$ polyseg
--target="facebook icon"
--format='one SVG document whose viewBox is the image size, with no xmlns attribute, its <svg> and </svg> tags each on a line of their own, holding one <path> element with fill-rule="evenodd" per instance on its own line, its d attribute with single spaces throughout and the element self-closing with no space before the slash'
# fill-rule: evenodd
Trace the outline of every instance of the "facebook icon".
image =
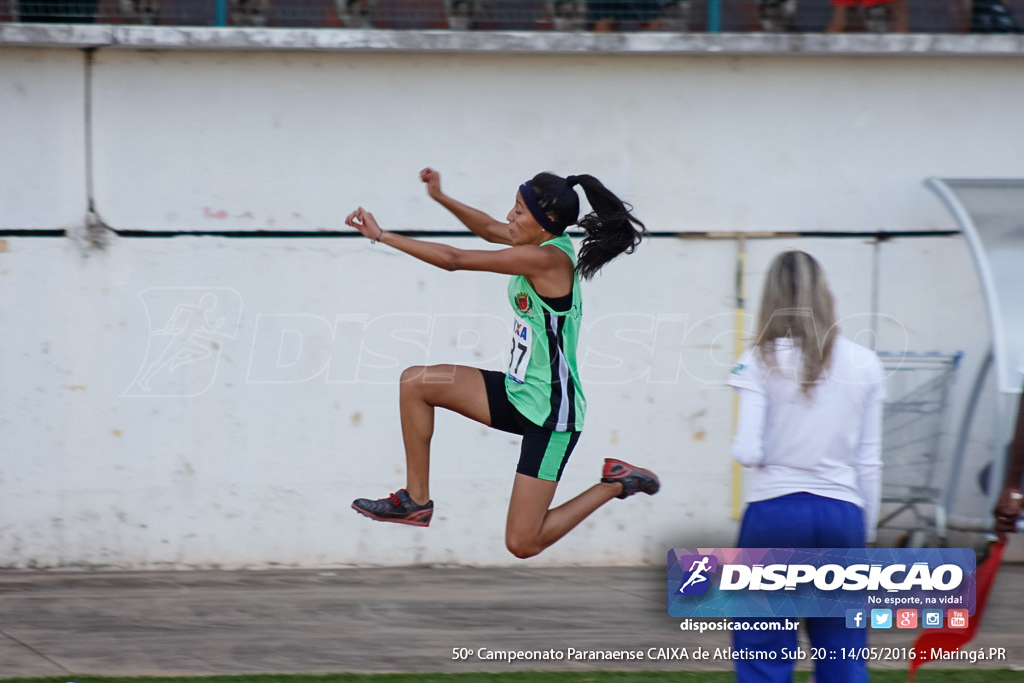
<svg viewBox="0 0 1024 683">
<path fill-rule="evenodd" d="M 861 609 L 846 609 L 846 628 L 851 628 L 862 629 L 866 628 L 866 623 L 865 610 Z"/>
</svg>

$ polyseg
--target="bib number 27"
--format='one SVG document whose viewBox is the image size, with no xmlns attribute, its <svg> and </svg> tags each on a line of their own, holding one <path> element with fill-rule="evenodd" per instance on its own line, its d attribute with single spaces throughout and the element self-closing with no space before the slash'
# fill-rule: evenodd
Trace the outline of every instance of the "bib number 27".
<svg viewBox="0 0 1024 683">
<path fill-rule="evenodd" d="M 514 317 L 513 324 L 511 346 L 508 373 L 509 377 L 520 384 L 525 383 L 525 375 L 529 363 L 532 345 L 532 328 L 518 316 Z"/>
</svg>

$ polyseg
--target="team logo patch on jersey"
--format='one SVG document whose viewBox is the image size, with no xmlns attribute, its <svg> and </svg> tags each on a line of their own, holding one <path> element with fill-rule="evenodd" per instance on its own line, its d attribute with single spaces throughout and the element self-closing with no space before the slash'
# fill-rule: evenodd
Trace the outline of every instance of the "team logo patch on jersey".
<svg viewBox="0 0 1024 683">
<path fill-rule="evenodd" d="M 530 311 L 532 307 L 530 301 L 529 295 L 523 291 L 515 295 L 515 300 L 518 311 L 522 313 L 526 313 Z"/>
</svg>

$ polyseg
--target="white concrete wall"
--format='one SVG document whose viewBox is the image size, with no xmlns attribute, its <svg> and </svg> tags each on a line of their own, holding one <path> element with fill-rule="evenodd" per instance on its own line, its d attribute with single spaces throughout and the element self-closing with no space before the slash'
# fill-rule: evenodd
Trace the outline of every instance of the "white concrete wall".
<svg viewBox="0 0 1024 683">
<path fill-rule="evenodd" d="M 408 364 L 455 362 L 500 369 L 507 331 L 502 276 L 434 271 L 388 250 L 351 240 L 114 239 L 106 251 L 83 255 L 71 239 L 8 239 L 2 259 L 5 350 L 0 356 L 5 454 L 0 476 L 0 556 L 6 566 L 112 565 L 121 567 L 382 564 L 421 562 L 499 564 L 511 561 L 502 543 L 504 511 L 517 453 L 516 440 L 448 414 L 439 416 L 433 471 L 437 518 L 429 531 L 371 523 L 348 509 L 352 497 L 384 494 L 404 484 L 397 406 L 397 375 Z M 733 404 L 722 383 L 732 361 L 734 344 L 734 241 L 660 239 L 618 263 L 585 289 L 588 327 L 580 354 L 590 403 L 589 427 L 564 477 L 560 500 L 593 482 L 603 457 L 623 457 L 650 465 L 665 478 L 661 495 L 611 504 L 535 563 L 657 563 L 665 548 L 685 543 L 732 544 L 730 440 Z M 966 350 L 965 378 L 978 363 L 983 316 L 963 241 L 954 238 L 904 239 L 881 249 L 879 348 Z M 797 245 L 819 256 L 833 280 L 845 334 L 862 338 L 872 330 L 870 296 L 874 245 L 847 239 L 751 241 L 746 274 L 755 301 L 766 264 L 777 250 Z M 211 296 L 210 328 L 181 348 L 180 365 L 155 371 L 173 335 L 164 334 L 178 306 L 201 305 Z M 938 263 L 965 276 L 910 278 Z"/>
<path fill-rule="evenodd" d="M 3 131 L 0 137 L 0 229 L 49 229 L 82 224 L 87 201 L 85 148 L 86 136 L 84 56 L 80 52 L 69 50 L 0 49 L 0 125 Z"/>
<path fill-rule="evenodd" d="M 428 164 L 441 169 L 451 190 L 500 214 L 509 208 L 515 186 L 538 170 L 594 174 L 633 200 L 650 227 L 657 230 L 877 230 L 942 229 L 954 227 L 943 207 L 919 186 L 926 176 L 1019 176 L 1024 153 L 1018 113 L 1024 105 L 1024 71 L 1017 60 L 904 59 L 900 60 L 756 58 L 715 59 L 642 56 L 623 58 L 562 56 L 281 54 L 138 53 L 107 50 L 96 56 L 96 202 L 105 221 L 116 227 L 156 229 L 315 229 L 340 227 L 343 215 L 358 202 L 372 208 L 394 226 L 448 228 L 453 222 L 431 206 L 419 190 L 416 172 Z"/>
<path fill-rule="evenodd" d="M 1024 153 L 1018 113 L 1024 105 L 1024 73 L 1017 58 L 882 57 L 852 58 L 518 55 L 409 53 L 154 52 L 99 50 L 92 69 L 93 174 L 97 212 L 114 228 L 156 230 L 337 229 L 345 212 L 357 202 L 372 207 L 394 226 L 444 228 L 453 224 L 418 192 L 416 172 L 428 163 L 443 170 L 450 190 L 502 214 L 516 184 L 540 169 L 593 173 L 633 200 L 653 230 L 909 230 L 954 228 L 943 207 L 919 187 L 924 176 L 1020 176 Z M 62 205 L 83 199 L 84 58 L 77 51 L 3 50 L 4 125 L 23 134 L 6 141 L 4 227 L 51 227 L 76 220 Z M 23 198 L 55 191 L 60 201 L 48 211 Z"/>
<path fill-rule="evenodd" d="M 9 237 L 0 244 L 0 319 L 5 339 L 0 357 L 0 566 L 233 566 L 446 563 L 511 564 L 502 542 L 505 509 L 517 455 L 516 440 L 447 414 L 438 418 L 432 490 L 438 508 L 430 530 L 372 523 L 348 509 L 354 496 L 381 496 L 404 484 L 395 382 L 402 367 L 411 363 L 456 362 L 499 368 L 505 350 L 506 316 L 503 277 L 439 271 L 358 239 L 111 238 L 101 250 L 81 240 L 90 186 L 98 215 L 112 228 L 151 231 L 334 230 L 357 203 L 371 208 L 389 228 L 455 229 L 455 221 L 426 199 L 415 176 L 420 167 L 434 164 L 451 193 L 502 217 L 519 182 L 540 169 L 593 173 L 633 203 L 655 231 L 901 231 L 952 229 L 953 221 L 920 183 L 927 176 L 1021 176 L 1024 140 L 1019 131 L 1024 75 L 1014 59 L 605 56 L 97 51 L 91 69 L 91 117 L 85 125 L 85 57 L 71 50 L 0 50 L 3 124 L 37 143 L 5 138 L 0 164 L 0 230 L 69 227 L 70 238 Z M 581 350 L 590 424 L 559 488 L 562 500 L 596 480 L 602 457 L 623 457 L 655 468 L 666 482 L 661 495 L 609 504 L 534 564 L 658 564 L 672 545 L 732 545 L 731 393 L 721 385 L 735 355 L 736 241 L 661 237 L 614 264 L 585 290 L 588 329 Z M 752 316 L 766 264 L 779 249 L 797 246 L 820 256 L 834 284 L 846 335 L 877 335 L 879 348 L 967 352 L 955 410 L 987 344 L 981 296 L 966 247 L 958 237 L 916 237 L 882 242 L 850 238 L 748 239 L 746 276 Z M 212 324 L 181 348 L 177 366 L 160 366 L 178 306 L 207 306 Z M 996 446 L 982 436 L 976 460 Z"/>
</svg>

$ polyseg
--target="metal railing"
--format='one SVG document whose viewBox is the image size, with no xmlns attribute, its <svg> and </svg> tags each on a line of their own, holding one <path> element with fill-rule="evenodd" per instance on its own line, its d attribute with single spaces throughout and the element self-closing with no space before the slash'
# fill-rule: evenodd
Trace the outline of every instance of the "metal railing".
<svg viewBox="0 0 1024 683">
<path fill-rule="evenodd" d="M 1018 17 L 1024 18 L 1024 0 L 860 0 L 871 5 L 838 10 L 831 0 L 0 0 L 0 21 L 19 22 L 147 24 L 197 26 L 340 27 L 396 29 L 617 31 L 725 32 L 785 32 L 810 33 L 842 30 L 848 32 L 983 33 L 1020 32 Z"/>
</svg>

